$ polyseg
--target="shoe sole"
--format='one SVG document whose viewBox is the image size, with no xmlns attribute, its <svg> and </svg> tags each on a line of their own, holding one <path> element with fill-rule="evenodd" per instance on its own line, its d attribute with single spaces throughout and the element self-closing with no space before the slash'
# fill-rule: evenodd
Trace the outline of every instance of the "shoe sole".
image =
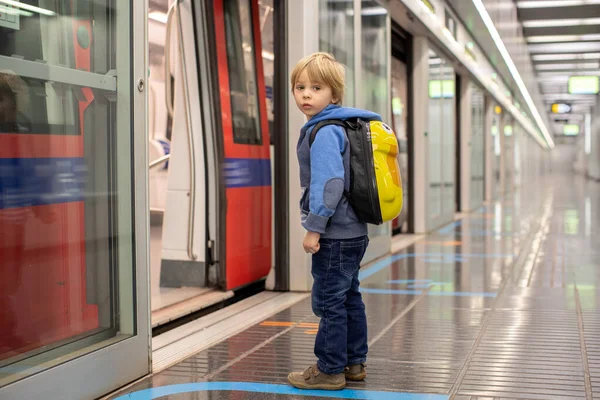
<svg viewBox="0 0 600 400">
<path fill-rule="evenodd" d="M 300 389 L 326 390 L 340 390 L 345 388 L 346 384 L 345 382 L 338 384 L 328 384 L 308 385 L 303 382 L 293 381 L 288 375 L 288 382 L 293 386 Z"/>
<path fill-rule="evenodd" d="M 363 381 L 366 377 L 366 371 L 361 373 L 352 375 L 348 374 L 345 375 L 346 379 L 353 381 Z"/>
</svg>

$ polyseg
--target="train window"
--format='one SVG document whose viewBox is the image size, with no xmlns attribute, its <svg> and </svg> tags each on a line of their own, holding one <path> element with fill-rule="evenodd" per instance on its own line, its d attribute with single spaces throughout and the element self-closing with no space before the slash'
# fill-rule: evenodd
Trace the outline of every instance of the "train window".
<svg viewBox="0 0 600 400">
<path fill-rule="evenodd" d="M 70 135 L 80 135 L 81 131 L 78 125 L 80 104 L 75 94 L 75 90 L 79 91 L 82 96 L 91 95 L 91 88 L 75 88 L 67 84 L 52 84 L 43 80 L 19 76 L 12 70 L 0 71 L 0 133 L 21 134 Z"/>
<path fill-rule="evenodd" d="M 274 145 L 274 113 L 275 109 L 274 98 L 274 68 L 275 64 L 274 43 L 274 34 L 275 24 L 273 15 L 275 10 L 273 4 L 273 0 L 263 0 L 259 2 L 259 14 L 262 26 L 261 27 L 262 55 L 266 94 L 266 110 L 269 129 L 270 144 Z"/>
<path fill-rule="evenodd" d="M 225 0 L 224 9 L 227 54 L 229 73 L 229 80 L 234 142 L 242 144 L 262 144 L 262 138 L 260 123 L 254 41 L 250 0 Z"/>
</svg>

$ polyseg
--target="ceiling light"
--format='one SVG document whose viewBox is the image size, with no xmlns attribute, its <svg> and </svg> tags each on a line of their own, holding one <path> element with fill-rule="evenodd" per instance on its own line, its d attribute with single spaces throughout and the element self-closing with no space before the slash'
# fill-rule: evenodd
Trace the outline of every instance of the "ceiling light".
<svg viewBox="0 0 600 400">
<path fill-rule="evenodd" d="M 571 60 L 587 60 L 600 59 L 600 53 L 583 53 L 581 54 L 538 54 L 532 56 L 533 61 L 559 61 L 566 60 L 564 61 Z"/>
<path fill-rule="evenodd" d="M 275 54 L 266 50 L 262 50 L 262 57 L 268 60 L 274 61 L 275 56 L 273 55 Z"/>
<path fill-rule="evenodd" d="M 167 22 L 167 14 L 158 11 L 154 11 L 150 13 L 149 13 L 148 17 L 151 19 L 161 23 L 166 24 Z"/>
<path fill-rule="evenodd" d="M 582 35 L 553 35 L 531 36 L 527 37 L 527 41 L 530 43 L 538 43 L 561 42 L 572 42 L 589 41 L 600 40 L 600 34 L 586 34 Z"/>
<path fill-rule="evenodd" d="M 584 142 L 585 149 L 585 153 L 590 155 L 591 151 L 591 115 L 586 113 L 585 118 L 585 144 Z"/>
<path fill-rule="evenodd" d="M 550 54 L 573 53 L 596 53 L 600 52 L 600 42 L 567 42 L 565 43 L 557 43 L 551 44 L 547 43 L 539 44 L 529 44 L 528 47 L 531 54 L 536 54 L 545 53 Z"/>
<path fill-rule="evenodd" d="M 546 8 L 561 7 L 578 6 L 587 5 L 600 4 L 600 0 L 541 0 L 537 1 L 517 1 L 517 8 Z"/>
<path fill-rule="evenodd" d="M 522 24 L 524 28 L 531 28 L 554 27 L 568 26 L 587 25 L 596 25 L 600 24 L 600 18 L 585 18 L 581 19 L 560 19 L 538 20 L 534 20 L 524 21 Z"/>
<path fill-rule="evenodd" d="M 555 77 L 562 77 L 568 79 L 569 75 L 568 76 L 569 71 L 562 71 L 546 72 L 542 71 L 538 73 L 538 78 Z M 598 71 L 589 71 L 583 70 L 585 71 L 579 71 L 578 70 L 577 75 L 582 76 L 598 76 Z"/>
<path fill-rule="evenodd" d="M 472 0 L 481 17 L 496 45 L 503 57 L 528 106 L 536 122 L 550 149 L 554 148 L 554 142 L 531 97 L 528 90 L 523 81 L 518 70 L 515 65 L 498 32 L 482 1 L 483 0 Z"/>
<path fill-rule="evenodd" d="M 57 14 L 53 11 L 38 7 L 12 0 L 0 0 L 0 3 L 2 3 L 23 9 L 41 14 L 41 15 L 52 16 L 56 15 Z"/>
<path fill-rule="evenodd" d="M 563 64 L 540 64 L 536 65 L 536 70 L 573 70 L 584 69 L 588 68 L 589 69 L 594 69 L 592 68 L 598 69 L 598 63 L 584 63 L 580 64 L 574 63 L 565 63 Z"/>
</svg>

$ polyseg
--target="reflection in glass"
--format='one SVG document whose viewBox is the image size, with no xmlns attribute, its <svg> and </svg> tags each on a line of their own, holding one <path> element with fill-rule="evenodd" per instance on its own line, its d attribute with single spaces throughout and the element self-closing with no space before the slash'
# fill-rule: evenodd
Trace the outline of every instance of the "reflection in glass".
<svg viewBox="0 0 600 400">
<path fill-rule="evenodd" d="M 441 141 L 443 119 L 442 118 L 441 97 L 442 64 L 443 60 L 438 56 L 436 52 L 430 49 L 429 52 L 429 88 L 428 105 L 427 138 L 428 146 L 427 169 L 428 173 L 427 210 L 429 220 L 433 220 L 439 218 L 442 212 L 441 207 L 442 196 L 441 192 L 442 188 L 442 139 Z M 440 91 L 434 90 L 439 87 Z"/>
<path fill-rule="evenodd" d="M 442 65 L 443 76 L 442 81 L 442 88 L 445 95 L 441 98 L 442 110 L 442 146 L 443 150 L 442 161 L 443 187 L 442 192 L 442 203 L 441 205 L 443 218 L 441 222 L 444 223 L 452 221 L 456 210 L 455 185 L 455 168 L 456 162 L 455 143 L 456 139 L 455 132 L 456 111 L 455 110 L 456 97 L 455 73 L 453 67 L 446 60 Z"/>
<path fill-rule="evenodd" d="M 224 5 L 224 11 L 229 79 L 234 142 L 244 144 L 262 144 L 261 135 L 255 62 L 255 55 L 250 0 L 225 0 Z"/>
<path fill-rule="evenodd" d="M 472 210 L 477 207 L 484 201 L 484 181 L 485 159 L 484 145 L 485 105 L 485 99 L 484 92 L 477 86 L 471 83 L 471 176 L 471 182 L 470 186 L 471 194 L 471 200 L 470 204 Z"/>
<path fill-rule="evenodd" d="M 270 139 L 270 143 L 273 144 L 273 129 L 275 105 L 273 101 L 274 69 L 275 56 L 274 51 L 274 14 L 273 0 L 261 0 L 259 3 L 259 9 L 261 25 L 261 34 L 262 54 L 263 68 L 266 90 L 266 109 L 269 128 Z"/>
<path fill-rule="evenodd" d="M 131 155 L 129 92 L 116 92 L 116 77 L 105 73 L 117 69 L 117 44 L 119 40 L 129 44 L 129 30 L 116 30 L 116 12 L 123 12 L 127 21 L 129 8 L 108 2 L 104 7 L 90 1 L 38 1 L 27 2 L 52 12 L 17 16 L 18 25 L 0 24 L 0 65 L 17 67 L 0 71 L 0 387 L 63 362 L 99 347 L 102 341 L 123 339 L 135 333 L 135 325 L 131 308 L 134 304 L 119 298 L 120 293 L 133 293 L 132 280 L 133 270 L 131 208 L 132 204 L 131 169 L 117 167 L 122 163 L 131 166 L 131 159 L 117 157 L 117 149 Z M 118 77 L 128 88 L 129 72 Z M 68 73 L 75 69 L 79 70 L 77 75 Z M 91 86 L 82 86 L 82 80 Z"/>
<path fill-rule="evenodd" d="M 361 1 L 362 9 L 361 17 L 362 31 L 362 53 L 361 57 L 362 67 L 362 75 L 361 79 L 364 108 L 379 113 L 384 120 L 388 120 L 389 112 L 387 102 L 390 85 L 388 81 L 388 56 L 389 50 L 387 26 L 387 11 L 375 1 Z"/>
<path fill-rule="evenodd" d="M 333 54 L 336 59 L 345 66 L 345 92 L 343 102 L 344 106 L 355 106 L 354 89 L 355 74 L 354 71 L 354 13 L 352 1 L 344 2 L 332 0 L 319 0 L 319 50 Z"/>
<path fill-rule="evenodd" d="M 512 119 L 507 116 L 505 121 L 503 133 L 504 135 L 504 142 L 503 147 L 501 151 L 504 163 L 504 171 L 505 177 L 503 191 L 505 193 L 509 192 L 512 188 L 514 176 L 514 144 L 513 140 L 514 138 L 513 134 Z"/>
<path fill-rule="evenodd" d="M 387 21 L 387 10 L 379 5 L 376 1 L 363 1 L 361 3 L 361 45 L 362 49 L 361 60 L 361 91 L 363 108 L 380 114 L 384 121 L 389 121 L 388 96 L 391 84 L 388 78 L 388 55 L 390 46 L 388 42 Z M 390 224 L 383 224 L 378 226 L 369 226 L 369 232 L 370 236 L 381 235 L 379 236 L 390 235 Z"/>
<path fill-rule="evenodd" d="M 496 113 L 496 110 L 495 110 L 492 119 L 491 130 L 491 134 L 493 138 L 493 151 L 494 155 L 492 159 L 493 166 L 492 167 L 493 172 L 492 193 L 493 198 L 496 198 L 499 194 L 501 190 L 500 185 L 500 156 L 501 152 L 500 133 L 500 115 Z M 495 109 L 498 108 L 496 105 Z"/>
<path fill-rule="evenodd" d="M 427 214 L 428 228 L 432 229 L 442 224 L 452 220 L 455 209 L 454 187 L 455 159 L 455 96 L 456 88 L 454 68 L 438 55 L 433 49 L 429 49 L 429 73 L 427 127 L 427 163 L 428 175 L 427 198 Z"/>
<path fill-rule="evenodd" d="M 403 191 L 403 208 L 401 213 L 397 220 L 392 224 L 394 228 L 402 228 L 403 233 L 408 229 L 407 225 L 408 211 L 410 206 L 409 201 L 408 183 L 410 178 L 408 171 L 408 151 L 407 120 L 408 115 L 407 104 L 408 97 L 407 88 L 408 77 L 406 64 L 396 58 L 392 58 L 392 120 L 393 129 L 398 139 L 399 149 L 398 159 L 401 172 Z"/>
</svg>

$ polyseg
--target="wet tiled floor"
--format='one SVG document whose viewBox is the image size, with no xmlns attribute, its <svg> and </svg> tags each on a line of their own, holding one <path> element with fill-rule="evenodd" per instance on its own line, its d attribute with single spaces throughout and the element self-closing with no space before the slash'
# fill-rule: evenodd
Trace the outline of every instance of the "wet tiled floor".
<svg viewBox="0 0 600 400">
<path fill-rule="evenodd" d="M 399 253 L 381 259 L 362 269 L 361 283 L 368 316 L 369 335 L 368 376 L 365 382 L 351 383 L 342 392 L 302 392 L 288 386 L 286 377 L 290 370 L 301 370 L 315 361 L 313 347 L 318 318 L 312 314 L 309 298 L 255 326 L 129 388 L 113 397 L 121 399 L 260 399 L 283 398 L 453 399 L 461 400 L 522 399 L 592 399 L 593 393 L 600 397 L 600 294 L 598 290 L 600 258 L 600 185 L 577 178 L 556 176 L 479 209 L 451 225 L 442 228 Z"/>
</svg>

